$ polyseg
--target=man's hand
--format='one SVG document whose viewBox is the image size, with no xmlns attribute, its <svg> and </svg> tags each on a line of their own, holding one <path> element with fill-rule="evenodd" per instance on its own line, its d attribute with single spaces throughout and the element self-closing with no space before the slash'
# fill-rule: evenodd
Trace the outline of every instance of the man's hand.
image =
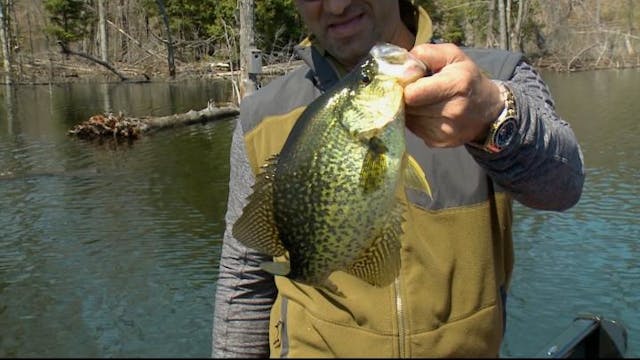
<svg viewBox="0 0 640 360">
<path fill-rule="evenodd" d="M 406 86 L 404 93 L 406 105 L 406 123 L 408 128 L 422 139 L 429 147 L 456 147 L 472 141 L 482 142 L 487 135 L 489 124 L 498 117 L 504 106 L 498 86 L 481 72 L 479 68 L 463 51 L 453 44 L 423 44 L 415 47 L 410 51 L 425 64 L 434 75 L 420 78 Z"/>
</svg>

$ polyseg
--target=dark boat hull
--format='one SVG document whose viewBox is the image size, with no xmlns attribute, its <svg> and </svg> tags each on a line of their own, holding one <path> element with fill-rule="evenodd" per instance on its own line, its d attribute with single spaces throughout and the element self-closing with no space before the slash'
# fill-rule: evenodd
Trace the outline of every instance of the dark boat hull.
<svg viewBox="0 0 640 360">
<path fill-rule="evenodd" d="M 551 342 L 535 357 L 544 358 L 576 358 L 580 359 L 617 358 L 624 358 L 627 348 L 627 330 L 620 322 L 603 318 L 597 315 L 589 314 L 577 316 L 573 323 Z"/>
</svg>

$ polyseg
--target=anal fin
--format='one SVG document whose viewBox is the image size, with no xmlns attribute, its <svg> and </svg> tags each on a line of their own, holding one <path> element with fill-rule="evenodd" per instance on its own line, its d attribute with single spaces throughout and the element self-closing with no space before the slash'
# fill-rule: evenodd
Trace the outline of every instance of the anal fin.
<svg viewBox="0 0 640 360">
<path fill-rule="evenodd" d="M 385 225 L 381 233 L 373 242 L 369 248 L 365 249 L 361 255 L 354 261 L 346 271 L 350 274 L 359 278 L 374 286 L 382 287 L 390 284 L 398 276 L 401 262 L 400 255 L 403 215 L 402 215 L 407 205 L 399 201 L 396 207 L 390 212 L 386 220 Z"/>
</svg>

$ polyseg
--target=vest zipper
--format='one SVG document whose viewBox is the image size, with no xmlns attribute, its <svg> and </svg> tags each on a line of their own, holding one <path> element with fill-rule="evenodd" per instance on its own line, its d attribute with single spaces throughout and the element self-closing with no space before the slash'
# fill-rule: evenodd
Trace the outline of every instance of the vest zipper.
<svg viewBox="0 0 640 360">
<path fill-rule="evenodd" d="M 405 339 L 406 333 L 405 324 L 403 304 L 401 293 L 401 288 L 400 281 L 399 277 L 394 280 L 396 311 L 396 317 L 398 329 L 398 344 L 399 358 L 406 358 Z"/>
</svg>

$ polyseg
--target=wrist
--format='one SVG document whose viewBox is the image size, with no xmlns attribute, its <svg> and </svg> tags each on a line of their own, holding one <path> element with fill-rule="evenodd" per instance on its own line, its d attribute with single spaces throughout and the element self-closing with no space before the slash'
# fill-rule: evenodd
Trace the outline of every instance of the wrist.
<svg viewBox="0 0 640 360">
<path fill-rule="evenodd" d="M 515 98 L 510 88 L 499 81 L 498 86 L 500 90 L 501 104 L 501 108 L 498 115 L 490 122 L 485 127 L 481 135 L 468 144 L 476 148 L 481 149 L 490 153 L 497 153 L 501 151 L 510 144 L 517 133 L 517 120 L 518 116 L 515 102 Z"/>
<path fill-rule="evenodd" d="M 493 95 L 492 105 L 487 106 L 487 109 L 484 113 L 484 115 L 481 120 L 481 125 L 479 134 L 470 142 L 472 143 L 481 145 L 484 144 L 490 132 L 491 126 L 499 117 L 505 108 L 505 96 L 503 92 L 502 86 L 500 82 L 494 82 L 498 90 L 494 96 Z"/>
</svg>

